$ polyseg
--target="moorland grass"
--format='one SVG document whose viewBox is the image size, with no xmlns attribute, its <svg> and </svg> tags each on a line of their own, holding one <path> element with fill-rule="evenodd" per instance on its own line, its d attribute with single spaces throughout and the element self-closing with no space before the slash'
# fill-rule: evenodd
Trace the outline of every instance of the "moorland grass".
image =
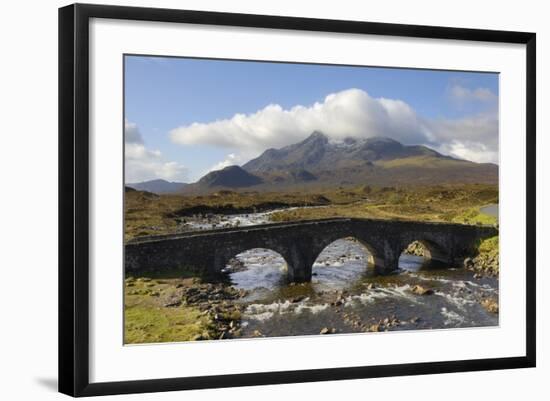
<svg viewBox="0 0 550 401">
<path fill-rule="evenodd" d="M 135 278 L 130 277 L 125 280 L 124 337 L 124 343 L 128 344 L 187 341 L 195 339 L 199 336 L 207 339 L 212 329 L 212 323 L 209 317 L 203 314 L 196 308 L 184 305 L 169 307 L 162 305 L 167 298 L 177 296 L 177 285 L 182 283 L 182 279 L 175 279 L 153 280 L 148 277 Z"/>
<path fill-rule="evenodd" d="M 192 208 L 201 207 L 217 207 L 248 208 L 274 201 L 283 205 L 311 205 L 322 204 L 323 207 L 286 210 L 272 214 L 272 219 L 276 222 L 334 217 L 349 217 L 428 221 L 443 221 L 470 224 L 494 224 L 497 220 L 478 211 L 482 206 L 493 203 L 498 203 L 498 187 L 494 185 L 476 184 L 406 187 L 373 187 L 366 185 L 351 187 L 316 188 L 303 192 L 290 192 L 218 191 L 208 195 L 190 195 L 174 194 L 158 196 L 137 191 L 127 192 L 125 199 L 125 240 L 141 236 L 174 233 L 178 224 L 177 216 Z"/>
</svg>

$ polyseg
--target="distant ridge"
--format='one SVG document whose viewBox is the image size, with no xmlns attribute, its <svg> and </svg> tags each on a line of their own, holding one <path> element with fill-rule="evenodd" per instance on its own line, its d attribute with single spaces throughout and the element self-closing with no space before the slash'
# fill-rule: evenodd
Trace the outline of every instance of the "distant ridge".
<svg viewBox="0 0 550 401">
<path fill-rule="evenodd" d="M 181 191 L 187 184 L 179 182 L 171 182 L 161 179 L 157 179 L 153 180 L 145 181 L 143 182 L 126 184 L 126 186 L 132 188 L 136 190 L 145 191 L 159 194 L 164 193 L 173 193 Z"/>
</svg>

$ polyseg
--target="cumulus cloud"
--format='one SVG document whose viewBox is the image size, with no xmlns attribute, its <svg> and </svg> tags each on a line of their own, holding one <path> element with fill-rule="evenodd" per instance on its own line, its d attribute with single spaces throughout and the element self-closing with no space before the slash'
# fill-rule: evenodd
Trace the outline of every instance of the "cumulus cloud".
<svg viewBox="0 0 550 401">
<path fill-rule="evenodd" d="M 204 144 L 228 149 L 230 155 L 216 166 L 222 166 L 256 156 L 268 148 L 279 148 L 302 140 L 316 130 L 321 131 L 334 140 L 341 140 L 347 137 L 363 138 L 375 136 L 387 136 L 406 144 L 424 144 L 441 150 L 450 155 L 476 161 L 487 161 L 487 154 L 491 154 L 490 161 L 497 161 L 496 154 L 498 143 L 498 120 L 495 112 L 482 113 L 467 118 L 454 120 L 429 120 L 418 116 L 414 109 L 406 103 L 398 99 L 374 98 L 365 91 L 358 89 L 349 89 L 331 94 L 322 101 L 309 106 L 298 105 L 284 110 L 280 105 L 271 104 L 251 114 L 235 114 L 232 118 L 203 123 L 195 123 L 173 129 L 170 133 L 171 140 L 175 143 L 186 145 Z M 465 99 L 469 97 L 490 97 L 484 90 L 464 90 L 456 89 L 457 94 Z M 483 154 L 484 145 L 489 153 Z"/>
<path fill-rule="evenodd" d="M 128 144 L 143 144 L 143 139 L 141 134 L 138 129 L 137 124 L 130 122 L 126 119 L 125 120 L 125 143 Z"/>
<path fill-rule="evenodd" d="M 497 97 L 490 89 L 486 88 L 476 88 L 472 89 L 461 86 L 462 85 L 455 84 L 449 88 L 449 93 L 452 99 L 459 102 L 469 102 L 473 101 L 490 103 L 488 102 L 496 102 Z"/>
<path fill-rule="evenodd" d="M 481 163 L 494 163 L 498 162 L 498 151 L 493 149 L 486 145 L 478 142 L 468 142 L 470 141 L 462 142 L 453 140 L 453 141 L 441 145 L 436 147 L 436 150 L 444 154 L 451 155 L 456 158 L 475 161 Z"/>
<path fill-rule="evenodd" d="M 187 177 L 188 169 L 180 163 L 172 161 L 166 161 L 159 150 L 152 150 L 147 148 L 144 143 L 143 138 L 137 125 L 125 120 L 125 182 L 132 183 L 161 178 L 170 181 L 184 181 Z"/>
<path fill-rule="evenodd" d="M 425 144 L 435 149 L 441 153 L 462 159 L 473 161 L 480 163 L 498 163 L 498 124 L 498 117 L 497 113 L 491 112 L 487 112 L 459 119 L 442 119 L 426 120 L 425 123 L 427 136 L 430 140 Z"/>
<path fill-rule="evenodd" d="M 271 147 L 281 147 L 301 140 L 315 130 L 320 130 L 334 139 L 342 139 L 346 137 L 360 137 L 376 135 L 393 137 L 398 140 L 413 141 L 424 138 L 419 120 L 412 108 L 402 101 L 398 100 L 371 97 L 367 92 L 357 89 L 351 89 L 329 95 L 322 101 L 308 107 L 299 105 L 287 110 L 276 104 L 272 104 L 252 114 L 236 114 L 232 118 L 208 123 L 195 123 L 172 130 L 170 134 L 173 142 L 186 145 L 205 144 L 236 149 L 248 148 L 258 151 Z"/>
</svg>

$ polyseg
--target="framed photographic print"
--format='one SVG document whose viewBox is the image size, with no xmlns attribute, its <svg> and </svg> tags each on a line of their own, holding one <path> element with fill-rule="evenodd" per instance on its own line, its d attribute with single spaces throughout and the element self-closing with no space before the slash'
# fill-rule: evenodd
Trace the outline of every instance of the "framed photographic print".
<svg viewBox="0 0 550 401">
<path fill-rule="evenodd" d="M 208 12 L 77 4 L 59 9 L 59 391 L 74 396 L 82 396 L 532 367 L 535 361 L 535 33 L 530 33 Z"/>
</svg>

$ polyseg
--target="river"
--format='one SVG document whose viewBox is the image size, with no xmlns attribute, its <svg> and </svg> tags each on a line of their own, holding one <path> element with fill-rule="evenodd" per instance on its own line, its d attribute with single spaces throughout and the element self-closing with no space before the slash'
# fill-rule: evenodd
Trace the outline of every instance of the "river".
<svg viewBox="0 0 550 401">
<path fill-rule="evenodd" d="M 211 229 L 233 227 L 267 224 L 271 222 L 271 215 L 279 211 L 288 211 L 298 209 L 298 207 L 275 209 L 264 212 L 242 214 L 224 215 L 218 214 L 184 219 L 185 221 L 179 224 L 178 231 L 210 230 Z M 325 207 L 327 206 L 309 206 L 306 208 L 318 208 Z"/>
<path fill-rule="evenodd" d="M 498 326 L 498 314 L 488 312 L 480 303 L 485 299 L 498 299 L 498 279 L 493 277 L 475 278 L 473 272 L 457 266 L 429 266 L 429 262 L 422 257 L 405 254 L 400 257 L 398 273 L 387 276 L 377 276 L 367 264 L 368 252 L 361 244 L 351 238 L 336 240 L 324 250 L 314 264 L 311 283 L 298 284 L 286 283 L 286 264 L 281 255 L 266 249 L 253 249 L 238 255 L 225 269 L 235 288 L 248 290 L 248 294 L 242 301 L 245 305 L 241 323 L 243 337 L 301 335 L 317 334 L 324 332 L 346 333 L 387 330 L 434 329 L 491 326 Z M 246 225 L 268 223 L 271 212 L 221 217 L 224 224 Z M 413 291 L 416 285 L 428 290 L 429 295 L 419 295 Z M 201 229 L 209 228 L 208 223 L 202 222 Z"/>
</svg>

